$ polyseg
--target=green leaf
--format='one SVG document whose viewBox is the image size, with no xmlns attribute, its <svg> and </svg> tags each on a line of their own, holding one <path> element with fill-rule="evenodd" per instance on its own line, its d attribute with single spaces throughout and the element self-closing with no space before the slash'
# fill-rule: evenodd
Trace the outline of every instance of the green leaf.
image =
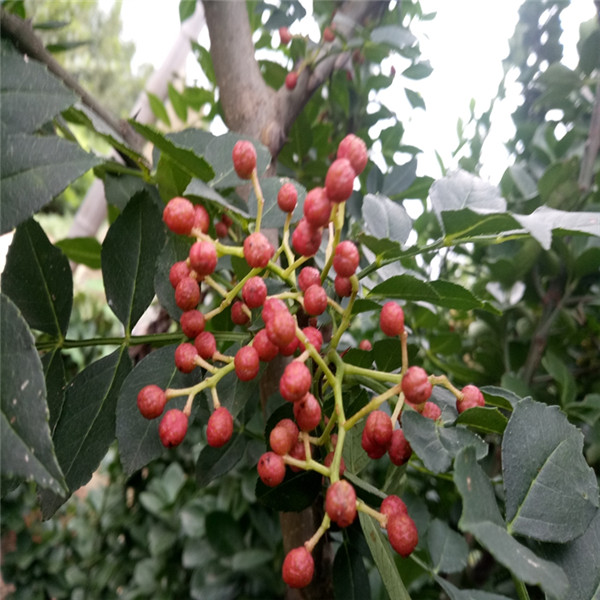
<svg viewBox="0 0 600 600">
<path fill-rule="evenodd" d="M 362 432 L 364 428 L 365 420 L 363 420 L 350 429 L 346 434 L 343 450 L 343 459 L 347 469 L 353 473 L 358 474 L 369 464 L 371 460 L 364 450 L 361 445 L 362 436 Z"/>
<path fill-rule="evenodd" d="M 396 276 L 390 278 L 377 285 L 368 293 L 368 297 L 374 297 L 386 299 L 403 299 L 409 301 L 420 301 L 429 302 L 435 305 L 439 300 L 439 295 L 428 282 L 409 275 L 404 274 Z"/>
<path fill-rule="evenodd" d="M 433 519 L 429 525 L 427 532 L 427 544 L 435 572 L 452 573 L 458 572 L 464 569 L 467 565 L 469 550 L 468 545 L 464 537 L 459 534 L 448 526 L 447 523 L 438 519 Z"/>
<path fill-rule="evenodd" d="M 551 351 L 547 351 L 542 358 L 542 364 L 552 378 L 556 380 L 559 385 L 561 393 L 560 401 L 563 407 L 575 400 L 577 393 L 577 389 L 575 379 L 567 366 L 560 357 Z"/>
<path fill-rule="evenodd" d="M 258 548 L 247 549 L 235 553 L 231 560 L 231 566 L 233 571 L 236 572 L 242 571 L 243 572 L 252 573 L 257 568 L 270 562 L 273 558 L 273 553 L 267 550 Z"/>
<path fill-rule="evenodd" d="M 102 246 L 102 269 L 108 304 L 129 333 L 154 298 L 154 268 L 164 240 L 165 231 L 160 212 L 150 195 L 143 192 L 136 195 L 109 229 Z"/>
<path fill-rule="evenodd" d="M 582 534 L 599 507 L 598 484 L 594 472 L 587 464 L 583 455 L 583 434 L 569 422 L 565 415 L 556 407 L 525 399 L 517 404 L 505 431 L 502 448 L 502 460 L 506 498 L 506 514 L 509 532 L 531 537 L 542 541 L 567 542 Z"/>
<path fill-rule="evenodd" d="M 582 401 L 572 403 L 564 407 L 568 414 L 592 426 L 594 426 L 600 418 L 600 394 L 587 394 Z"/>
<path fill-rule="evenodd" d="M 187 105 L 184 99 L 180 93 L 176 90 L 172 83 L 168 83 L 168 96 L 175 113 L 180 120 L 180 121 L 185 122 L 187 119 Z"/>
<path fill-rule="evenodd" d="M 429 76 L 433 70 L 433 69 L 427 60 L 423 62 L 417 63 L 412 65 L 403 71 L 402 74 L 406 77 L 412 79 L 417 80 L 425 78 Z"/>
<path fill-rule="evenodd" d="M 277 203 L 277 196 L 280 189 L 284 183 L 292 183 L 298 192 L 298 202 L 293 214 L 297 216 L 291 220 L 294 221 L 299 220 L 299 215 L 303 215 L 303 206 L 306 195 L 306 189 L 296 182 L 287 178 L 274 177 L 261 179 L 260 184 L 264 199 L 264 204 L 262 216 L 261 227 L 278 229 L 283 227 L 285 223 L 287 215 L 279 207 Z M 255 219 L 257 215 L 257 200 L 253 190 L 249 196 L 248 207 L 248 211 L 250 216 Z"/>
<path fill-rule="evenodd" d="M 2 75 L 0 82 L 0 125 L 3 133 L 33 133 L 43 125 L 75 102 L 77 98 L 73 92 L 64 86 L 61 81 L 48 72 L 47 68 L 36 60 L 29 59 L 13 49 L 6 44 L 2 44 L 0 56 L 0 71 Z"/>
<path fill-rule="evenodd" d="M 171 125 L 169 116 L 164 104 L 159 97 L 152 93 L 148 91 L 146 91 L 150 107 L 153 113 L 157 119 L 163 122 L 168 126 Z"/>
<path fill-rule="evenodd" d="M 63 357 L 60 349 L 55 349 L 54 351 L 46 353 L 42 358 L 46 387 L 47 403 L 49 414 L 49 423 L 50 431 L 53 432 L 57 421 L 61 413 L 64 404 L 66 383 L 67 383 L 65 366 Z"/>
<path fill-rule="evenodd" d="M 367 194 L 364 198 L 363 203 L 362 214 L 364 222 L 365 232 L 377 238 L 382 238 L 403 244 L 406 242 L 412 228 L 412 221 L 403 206 L 380 194 Z"/>
<path fill-rule="evenodd" d="M 482 308 L 500 315 L 501 311 L 496 308 L 488 302 L 484 302 L 479 299 L 471 292 L 462 286 L 452 282 L 441 280 L 430 281 L 431 286 L 437 293 L 439 298 L 437 302 L 438 305 L 458 310 L 471 310 L 477 308 Z"/>
<path fill-rule="evenodd" d="M 566 544 L 553 544 L 543 545 L 541 549 L 544 556 L 563 569 L 569 579 L 569 600 L 595 600 L 600 598 L 600 511 L 597 511 L 585 532 L 581 536 Z M 550 594 L 550 598 L 555 598 L 554 594 Z"/>
<path fill-rule="evenodd" d="M 386 196 L 392 197 L 406 190 L 412 185 L 416 178 L 417 162 L 416 157 L 404 164 L 393 166 L 392 171 L 384 176 L 384 184 L 381 192 Z"/>
<path fill-rule="evenodd" d="M 448 581 L 436 575 L 435 579 L 438 584 L 442 587 L 451 600 L 511 600 L 509 597 L 483 591 L 470 589 L 458 589 Z"/>
<path fill-rule="evenodd" d="M 182 23 L 192 16 L 196 10 L 197 0 L 179 0 L 179 12 L 180 22 Z"/>
<path fill-rule="evenodd" d="M 186 170 L 191 176 L 196 177 L 204 181 L 209 181 L 214 175 L 212 168 L 204 158 L 200 156 L 192 149 L 178 142 L 176 137 L 164 135 L 157 130 L 149 126 L 134 121 L 130 121 L 132 127 L 146 139 L 152 143 L 156 149 L 166 154 L 178 163 L 181 168 Z"/>
<path fill-rule="evenodd" d="M 42 137 L 18 133 L 10 135 L 2 135 L 0 142 L 0 183 L 2 190 L 0 218 L 0 234 L 10 230 L 39 210 L 61 192 L 73 181 L 95 166 L 100 164 L 102 160 L 82 150 L 78 145 L 57 137 Z"/>
<path fill-rule="evenodd" d="M 408 593 L 396 566 L 394 557 L 389 543 L 381 531 L 379 525 L 375 520 L 359 511 L 359 518 L 362 529 L 373 558 L 389 596 L 395 600 L 410 600 L 410 596 Z"/>
<path fill-rule="evenodd" d="M 205 487 L 213 480 L 222 476 L 231 470 L 241 459 L 244 454 L 247 444 L 247 440 L 244 435 L 238 434 L 234 434 L 231 440 L 224 446 L 220 448 L 213 448 L 209 446 L 204 447 L 200 453 L 196 465 L 196 480 L 199 487 Z"/>
<path fill-rule="evenodd" d="M 426 109 L 426 105 L 422 95 L 418 92 L 405 88 L 405 93 L 409 102 L 413 108 L 421 108 L 424 110 Z"/>
<path fill-rule="evenodd" d="M 513 214 L 514 218 L 536 239 L 545 250 L 549 250 L 552 242 L 552 231 L 557 230 L 572 233 L 578 233 L 600 237 L 600 214 L 596 212 L 569 212 L 542 206 L 529 215 L 523 215 Z"/>
<path fill-rule="evenodd" d="M 474 407 L 458 415 L 455 424 L 464 425 L 486 434 L 491 433 L 502 435 L 508 422 L 507 418 L 498 408 L 492 407 Z"/>
<path fill-rule="evenodd" d="M 439 423 L 425 417 L 415 411 L 404 411 L 402 417 L 402 428 L 413 450 L 419 457 L 427 468 L 435 473 L 445 472 L 450 468 L 452 461 L 461 449 L 468 446 L 473 446 L 476 450 L 478 459 L 484 458 L 488 451 L 488 445 L 476 434 L 463 427 L 445 427 Z"/>
<path fill-rule="evenodd" d="M 322 475 L 313 471 L 303 471 L 299 473 L 293 474 L 288 470 L 284 481 L 275 488 L 268 487 L 259 479 L 257 479 L 256 488 L 256 497 L 259 502 L 273 510 L 289 512 L 298 512 L 310 506 L 321 491 L 322 487 Z"/>
<path fill-rule="evenodd" d="M 120 390 L 116 410 L 116 435 L 119 445 L 120 458 L 125 474 L 129 476 L 165 452 L 158 435 L 159 419 L 147 420 L 140 413 L 137 407 L 137 394 L 144 385 L 156 384 L 163 389 L 189 387 L 201 381 L 201 373 L 199 368 L 188 374 L 183 374 L 175 366 L 174 357 L 176 345 L 170 345 L 153 351 L 140 361 L 126 378 Z M 169 400 L 169 408 L 183 408 L 186 398 L 182 397 Z"/>
<path fill-rule="evenodd" d="M 446 235 L 445 241 L 449 245 L 453 243 L 458 239 L 465 241 L 475 238 L 486 237 L 495 238 L 502 234 L 507 235 L 526 235 L 525 231 L 511 214 L 495 213 L 484 214 L 468 209 L 446 210 L 438 216 Z"/>
<path fill-rule="evenodd" d="M 55 243 L 56 246 L 66 255 L 68 259 L 76 263 L 85 265 L 93 269 L 101 269 L 101 245 L 95 237 L 78 237 L 76 238 L 66 238 Z"/>
<path fill-rule="evenodd" d="M 1 408 L 0 423 L 0 470 L 3 477 L 17 477 L 29 480 L 35 480 L 40 487 L 50 489 L 57 493 L 63 493 L 66 488 L 63 476 L 55 455 L 50 434 L 46 401 L 46 390 L 42 365 L 31 333 L 18 309 L 9 298 L 2 293 L 0 297 L 0 404 Z"/>
<path fill-rule="evenodd" d="M 46 332 L 58 338 L 66 333 L 72 308 L 73 296 L 72 276 L 68 261 L 62 252 L 51 244 L 44 231 L 36 221 L 29 219 L 17 228 L 7 256 L 6 266 L 2 278 L 2 290 L 19 308 L 31 328 Z"/>
<path fill-rule="evenodd" d="M 88 482 L 115 438 L 115 414 L 119 390 L 131 367 L 131 362 L 125 349 L 122 348 L 93 363 L 77 375 L 67 387 L 63 410 L 54 430 L 53 439 L 57 457 L 63 471 L 68 488 L 72 492 Z M 42 512 L 45 519 L 49 517 L 66 501 L 67 497 L 44 491 L 41 495 Z"/>
<path fill-rule="evenodd" d="M 372 350 L 377 368 L 379 371 L 392 372 L 398 369 L 402 366 L 401 345 L 399 338 L 386 338 L 375 342 Z"/>
<path fill-rule="evenodd" d="M 506 202 L 501 196 L 498 188 L 486 182 L 480 178 L 468 172 L 459 169 L 450 173 L 444 177 L 435 181 L 430 188 L 430 197 L 433 208 L 442 226 L 443 222 L 440 218 L 441 213 L 445 211 L 455 211 L 467 208 L 480 213 L 499 212 L 504 212 L 506 208 Z"/>
<path fill-rule="evenodd" d="M 484 395 L 487 406 L 494 406 L 512 411 L 514 407 L 521 399 L 518 395 L 511 391 L 497 386 L 485 386 L 479 389 Z"/>
<path fill-rule="evenodd" d="M 213 511 L 207 515 L 205 521 L 207 538 L 212 547 L 221 555 L 226 556 L 231 556 L 244 547 L 243 533 L 240 524 L 230 513 L 222 511 Z"/>
<path fill-rule="evenodd" d="M 539 558 L 535 553 L 515 540 L 506 530 L 496 502 L 495 495 L 490 481 L 476 461 L 474 448 L 468 446 L 458 454 L 455 463 L 454 480 L 463 500 L 463 510 L 459 523 L 460 530 L 472 533 L 480 544 L 485 548 L 502 564 L 524 582 L 533 585 L 540 585 L 547 594 L 554 594 L 562 600 L 566 600 L 567 579 L 563 571 L 555 564 Z"/>
<path fill-rule="evenodd" d="M 334 592 L 334 597 L 339 600 L 370 600 L 371 596 L 368 574 L 364 564 L 362 555 L 352 546 L 348 543 L 344 543 L 338 549 L 335 555 L 332 572 Z"/>
<path fill-rule="evenodd" d="M 140 177 L 124 174 L 121 175 L 109 174 L 104 175 L 104 182 L 105 194 L 107 202 L 122 211 L 124 210 L 130 200 L 139 192 L 145 190 L 149 193 L 157 194 L 156 189 L 148 184 Z"/>
<path fill-rule="evenodd" d="M 371 33 L 370 38 L 371 42 L 379 44 L 386 44 L 401 50 L 401 49 L 414 46 L 418 39 L 406 28 L 396 25 L 383 25 L 385 26 L 376 27 Z"/>
</svg>

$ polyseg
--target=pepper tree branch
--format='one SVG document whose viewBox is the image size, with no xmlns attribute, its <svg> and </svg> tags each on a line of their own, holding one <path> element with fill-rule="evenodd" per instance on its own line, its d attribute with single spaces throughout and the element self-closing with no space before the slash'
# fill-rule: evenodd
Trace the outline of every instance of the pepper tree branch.
<svg viewBox="0 0 600 600">
<path fill-rule="evenodd" d="M 250 135 L 258 139 L 270 149 L 272 156 L 276 157 L 286 141 L 287 134 L 303 108 L 315 92 L 330 76 L 335 69 L 340 68 L 351 58 L 349 52 L 337 53 L 323 57 L 314 68 L 305 68 L 300 75 L 295 89 L 291 91 L 284 87 L 276 91 L 269 87 L 264 81 L 255 57 L 251 31 L 245 2 L 223 2 L 219 0 L 203 0 L 211 44 L 211 53 L 226 123 L 231 130 Z M 390 3 L 386 0 L 366 1 L 344 1 L 337 11 L 334 19 L 336 31 L 347 40 L 369 19 L 378 19 Z"/>
<path fill-rule="evenodd" d="M 130 147 L 137 152 L 141 152 L 145 142 L 129 125 L 126 121 L 119 120 L 105 110 L 103 106 L 79 84 L 75 77 L 66 71 L 56 60 L 44 45 L 33 29 L 30 20 L 25 20 L 8 12 L 4 8 L 0 8 L 0 24 L 2 36 L 10 38 L 19 50 L 30 57 L 46 65 L 49 70 L 80 97 L 83 103 L 96 113 L 115 133 L 119 134 Z"/>
</svg>

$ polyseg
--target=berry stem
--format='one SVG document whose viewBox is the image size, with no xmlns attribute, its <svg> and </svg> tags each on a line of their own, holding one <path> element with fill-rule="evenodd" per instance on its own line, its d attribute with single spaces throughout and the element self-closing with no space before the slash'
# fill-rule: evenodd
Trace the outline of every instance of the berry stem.
<svg viewBox="0 0 600 600">
<path fill-rule="evenodd" d="M 402 375 L 364 368 L 359 366 L 345 363 L 344 365 L 345 373 L 349 375 L 364 376 L 369 378 L 392 383 L 400 383 L 402 379 Z"/>
<path fill-rule="evenodd" d="M 383 514 L 368 506 L 363 500 L 357 499 L 356 506 L 357 510 L 372 517 L 377 520 L 382 528 L 385 528 L 387 525 L 387 516 Z"/>
<path fill-rule="evenodd" d="M 194 360 L 195 364 L 200 367 L 205 369 L 207 371 L 214 374 L 217 370 L 217 369 L 218 368 L 211 364 L 200 356 L 198 355 L 197 355 Z"/>
<path fill-rule="evenodd" d="M 310 342 L 306 336 L 300 328 L 296 325 L 296 336 L 304 345 L 310 356 L 321 369 L 327 380 L 330 385 L 335 388 L 336 378 L 314 346 Z"/>
<path fill-rule="evenodd" d="M 220 295 L 225 298 L 228 295 L 228 291 L 211 277 L 207 274 L 204 278 L 204 281 Z"/>
<path fill-rule="evenodd" d="M 322 464 L 313 459 L 305 460 L 300 460 L 293 457 L 288 454 L 283 456 L 283 459 L 286 464 L 300 468 L 304 470 L 313 470 L 317 472 L 326 477 L 330 477 L 330 469 L 326 467 Z"/>
<path fill-rule="evenodd" d="M 394 427 L 398 419 L 404 405 L 404 393 L 400 392 L 397 403 L 391 416 L 392 426 Z"/>
<path fill-rule="evenodd" d="M 344 428 L 347 432 L 355 423 L 368 414 L 379 407 L 382 404 L 391 397 L 399 393 L 401 384 L 399 382 L 382 394 L 376 396 L 366 405 L 345 422 Z"/>
<path fill-rule="evenodd" d="M 441 385 L 447 389 L 455 395 L 457 399 L 462 400 L 464 394 L 452 384 L 448 379 L 446 375 L 434 376 L 436 375 L 430 375 L 428 379 L 432 385 Z"/>
<path fill-rule="evenodd" d="M 329 528 L 331 520 L 329 516 L 326 513 L 323 518 L 322 522 L 320 526 L 310 539 L 305 542 L 304 546 L 310 554 L 320 539 Z"/>
<path fill-rule="evenodd" d="M 189 418 L 195 396 L 195 394 L 189 394 L 182 412 Z"/>
<path fill-rule="evenodd" d="M 213 407 L 216 411 L 221 405 L 219 400 L 216 386 L 211 388 L 211 394 L 213 403 Z"/>
<path fill-rule="evenodd" d="M 404 375 L 407 370 L 409 365 L 407 344 L 408 334 L 405 330 L 400 334 L 402 363 L 401 374 Z"/>
<path fill-rule="evenodd" d="M 218 307 L 205 314 L 205 320 L 208 321 L 218 314 L 219 314 L 233 302 L 237 297 L 247 280 L 261 272 L 261 268 L 254 268 L 249 271 L 244 278 L 241 279 L 230 291 L 223 294 L 223 299 Z"/>
<path fill-rule="evenodd" d="M 343 312 L 342 316 L 342 320 L 337 328 L 335 333 L 330 343 L 330 348 L 336 348 L 339 342 L 342 335 L 347 329 L 349 327 L 352 315 L 352 311 L 353 305 L 357 295 L 358 290 L 358 286 L 355 286 L 353 281 L 353 287 L 351 295 L 348 304 Z"/>
<path fill-rule="evenodd" d="M 335 412 L 334 412 L 328 422 L 323 432 L 319 438 L 315 441 L 315 445 L 320 446 L 330 439 L 331 432 L 333 428 L 337 421 L 337 416 Z"/>
<path fill-rule="evenodd" d="M 512 578 L 516 589 L 519 600 L 530 600 L 530 595 L 529 597 L 528 591 L 523 581 L 519 579 L 512 573 Z"/>
<path fill-rule="evenodd" d="M 256 196 L 257 202 L 257 214 L 255 224 L 255 232 L 259 232 L 260 230 L 261 223 L 264 204 L 264 198 L 258 177 L 257 169 L 253 168 L 251 175 L 251 180 L 254 191 Z"/>
</svg>

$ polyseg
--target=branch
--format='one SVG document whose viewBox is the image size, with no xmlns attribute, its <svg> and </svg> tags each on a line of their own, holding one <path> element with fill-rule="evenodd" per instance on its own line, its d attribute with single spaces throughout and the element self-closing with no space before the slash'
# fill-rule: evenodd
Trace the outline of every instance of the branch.
<svg viewBox="0 0 600 600">
<path fill-rule="evenodd" d="M 46 65 L 48 69 L 81 98 L 82 102 L 92 110 L 114 131 L 119 134 L 133 150 L 141 153 L 145 142 L 129 125 L 126 121 L 116 119 L 109 113 L 83 88 L 79 85 L 78 81 L 59 64 L 43 44 L 32 28 L 30 20 L 24 20 L 0 8 L 0 23 L 2 35 L 10 38 L 19 50 L 30 57 L 37 60 Z"/>
<path fill-rule="evenodd" d="M 295 89 L 291 91 L 284 87 L 277 91 L 272 90 L 263 80 L 255 55 L 250 26 L 245 2 L 224 2 L 220 0 L 204 0 L 205 13 L 211 41 L 211 52 L 226 123 L 231 130 L 250 135 L 258 139 L 270 149 L 272 156 L 276 157 L 286 141 L 287 134 L 298 116 L 315 91 L 328 79 L 334 70 L 343 67 L 350 58 L 350 53 L 339 53 L 324 57 L 313 70 L 305 68 L 300 75 Z M 347 40 L 370 18 L 378 19 L 389 4 L 389 0 L 361 1 L 345 1 L 337 11 L 334 21 L 336 29 Z"/>
<path fill-rule="evenodd" d="M 589 133 L 586 142 L 580 168 L 578 183 L 580 190 L 586 192 L 590 190 L 594 176 L 594 166 L 600 147 L 600 82 L 597 85 Z"/>
</svg>

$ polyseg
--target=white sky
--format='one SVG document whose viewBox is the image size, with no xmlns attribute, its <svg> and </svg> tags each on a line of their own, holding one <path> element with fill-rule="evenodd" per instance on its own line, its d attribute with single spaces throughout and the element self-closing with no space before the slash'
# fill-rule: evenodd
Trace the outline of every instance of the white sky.
<svg viewBox="0 0 600 600">
<path fill-rule="evenodd" d="M 406 129 L 402 143 L 414 145 L 424 150 L 419 157 L 419 174 L 442 175 L 435 156 L 435 150 L 441 155 L 446 167 L 456 167 L 451 155 L 458 142 L 456 130 L 458 117 L 468 120 L 470 99 L 476 99 L 476 113 L 480 114 L 488 108 L 491 98 L 495 97 L 502 74 L 501 60 L 508 54 L 508 40 L 514 30 L 521 0 L 420 0 L 425 13 L 438 11 L 433 21 L 422 22 L 414 33 L 419 39 L 423 59 L 429 59 L 434 69 L 433 74 L 417 83 L 398 77 L 396 86 L 390 87 L 392 95 L 387 105 L 398 103 L 398 113 Z M 135 41 L 137 49 L 133 64 L 150 63 L 159 67 L 179 31 L 178 0 L 164 0 L 149 7 L 147 0 L 122 0 L 123 37 Z M 518 102 L 518 88 L 513 88 L 511 97 L 496 109 L 490 134 L 484 148 L 482 176 L 496 184 L 510 161 L 502 144 L 513 132 L 510 116 Z M 565 61 L 573 68 L 577 62 L 576 46 L 579 24 L 595 15 L 594 0 L 574 0 L 563 13 Z M 404 85 L 421 92 L 426 102 L 426 110 L 410 110 L 402 89 Z M 188 63 L 188 68 L 197 68 L 193 57 Z M 115 0 L 100 0 L 108 6 Z M 199 75 L 192 70 L 189 74 L 192 78 Z M 305 0 L 309 6 L 313 0 Z"/>
</svg>

